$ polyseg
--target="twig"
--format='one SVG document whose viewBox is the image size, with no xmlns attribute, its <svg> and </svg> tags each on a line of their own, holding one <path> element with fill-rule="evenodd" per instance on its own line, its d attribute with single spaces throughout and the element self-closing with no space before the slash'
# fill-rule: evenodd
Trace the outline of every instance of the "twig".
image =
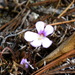
<svg viewBox="0 0 75 75">
<path fill-rule="evenodd" d="M 21 27 L 23 25 L 27 17 L 31 11 L 29 9 L 23 18 L 22 20 Z"/>
<path fill-rule="evenodd" d="M 12 54 L 14 58 L 15 58 L 15 57 L 14 53 L 12 49 L 8 47 L 5 47 L 2 51 L 1 53 L 0 51 L 0 57 L 2 57 L 2 53 L 3 54 L 5 50 L 9 50 Z"/>
<path fill-rule="evenodd" d="M 56 9 L 56 11 L 59 6 L 61 2 L 61 0 L 59 0 L 57 5 L 55 9 Z M 54 10 L 53 16 L 56 12 Z"/>
<path fill-rule="evenodd" d="M 44 1 L 43 1 L 35 3 L 29 4 L 29 7 L 33 6 L 37 6 L 46 4 L 47 3 L 58 2 L 60 0 L 46 0 Z"/>
<path fill-rule="evenodd" d="M 70 67 L 75 65 L 75 64 L 67 64 L 67 65 L 56 68 L 45 73 L 52 73 L 62 69 Z"/>
<path fill-rule="evenodd" d="M 72 9 L 62 15 L 65 16 L 71 14 L 73 12 L 75 12 L 75 8 Z"/>
<path fill-rule="evenodd" d="M 48 75 L 53 74 L 60 74 L 71 73 L 69 74 L 74 73 L 75 75 L 75 69 L 74 69 L 70 71 L 69 70 L 59 71 L 51 73 L 47 73 Z"/>
</svg>

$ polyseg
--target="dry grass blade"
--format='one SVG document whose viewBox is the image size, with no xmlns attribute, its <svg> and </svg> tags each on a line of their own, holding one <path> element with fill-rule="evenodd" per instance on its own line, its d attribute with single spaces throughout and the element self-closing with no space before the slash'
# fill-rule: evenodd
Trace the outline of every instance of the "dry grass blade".
<svg viewBox="0 0 75 75">
<path fill-rule="evenodd" d="M 40 75 L 47 70 L 50 69 L 55 66 L 60 62 L 61 62 L 65 59 L 69 57 L 71 55 L 75 54 L 75 50 L 72 50 L 62 56 L 51 62 L 45 66 L 33 73 L 32 75 Z"/>
</svg>

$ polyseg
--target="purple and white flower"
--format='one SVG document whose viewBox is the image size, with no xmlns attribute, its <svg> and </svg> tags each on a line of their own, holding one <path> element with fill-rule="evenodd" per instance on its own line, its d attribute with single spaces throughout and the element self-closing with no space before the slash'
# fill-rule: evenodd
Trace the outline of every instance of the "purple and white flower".
<svg viewBox="0 0 75 75">
<path fill-rule="evenodd" d="M 30 64 L 30 61 L 29 63 L 25 57 L 25 59 L 23 58 L 20 63 L 20 64 L 25 66 L 26 70 L 29 66 L 33 69 L 35 68 Z"/>
<path fill-rule="evenodd" d="M 38 47 L 42 45 L 44 48 L 48 48 L 52 43 L 52 41 L 46 37 L 49 35 L 52 33 L 53 33 L 54 30 L 52 26 L 50 25 L 45 25 L 47 24 L 41 21 L 40 21 L 35 24 L 35 25 L 38 32 L 39 33 L 31 32 L 32 31 L 27 31 L 24 35 L 25 40 L 29 42 L 30 42 L 30 44 L 34 47 Z"/>
<path fill-rule="evenodd" d="M 20 64 L 25 66 L 25 68 L 28 68 L 30 66 L 28 64 L 30 63 L 27 61 L 28 60 L 23 58 L 20 63 Z"/>
</svg>

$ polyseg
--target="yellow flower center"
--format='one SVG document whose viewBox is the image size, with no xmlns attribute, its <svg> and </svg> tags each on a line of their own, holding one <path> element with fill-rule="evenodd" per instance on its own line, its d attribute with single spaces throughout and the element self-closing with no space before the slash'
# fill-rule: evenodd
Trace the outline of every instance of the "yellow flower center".
<svg viewBox="0 0 75 75">
<path fill-rule="evenodd" d="M 41 33 L 38 39 L 39 40 L 40 40 L 45 36 L 42 34 Z"/>
</svg>

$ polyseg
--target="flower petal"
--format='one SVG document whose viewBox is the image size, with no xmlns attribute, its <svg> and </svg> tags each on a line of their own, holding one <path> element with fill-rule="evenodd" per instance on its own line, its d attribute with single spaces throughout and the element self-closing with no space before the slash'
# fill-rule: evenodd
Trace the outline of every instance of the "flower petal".
<svg viewBox="0 0 75 75">
<path fill-rule="evenodd" d="M 42 21 L 40 21 L 35 24 L 35 25 L 38 32 L 39 33 L 43 31 L 46 24 Z"/>
<path fill-rule="evenodd" d="M 54 28 L 50 25 L 48 25 L 46 26 L 44 32 L 45 30 L 45 36 L 47 36 L 53 32 L 54 30 Z"/>
<path fill-rule="evenodd" d="M 25 59 L 23 58 L 20 63 L 20 64 L 25 65 L 25 68 L 28 68 L 29 65 L 28 64 L 27 59 Z"/>
<path fill-rule="evenodd" d="M 37 47 L 41 46 L 41 40 L 34 40 L 34 41 L 30 43 L 33 47 Z"/>
<path fill-rule="evenodd" d="M 48 48 L 52 43 L 53 42 L 46 37 L 45 36 L 42 40 L 42 44 L 44 48 Z"/>
<path fill-rule="evenodd" d="M 27 64 L 25 64 L 25 68 L 28 68 L 30 66 Z"/>
<path fill-rule="evenodd" d="M 20 63 L 21 64 L 23 65 L 25 62 L 25 60 L 23 58 Z"/>
<path fill-rule="evenodd" d="M 27 59 L 25 59 L 23 58 L 20 63 L 20 64 L 24 65 L 23 64 L 27 63 Z"/>
<path fill-rule="evenodd" d="M 39 35 L 36 33 L 29 31 L 27 31 L 24 35 L 25 40 L 28 41 L 32 41 L 36 39 L 38 39 Z"/>
</svg>

